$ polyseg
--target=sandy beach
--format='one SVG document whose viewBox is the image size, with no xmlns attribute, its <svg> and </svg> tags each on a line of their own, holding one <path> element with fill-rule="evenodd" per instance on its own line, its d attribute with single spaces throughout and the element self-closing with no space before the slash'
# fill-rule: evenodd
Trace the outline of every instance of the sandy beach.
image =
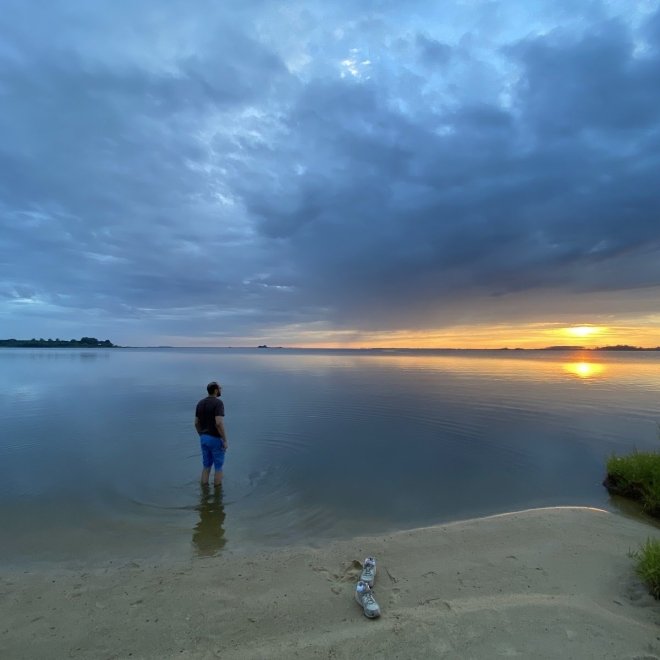
<svg viewBox="0 0 660 660">
<path fill-rule="evenodd" d="M 628 552 L 659 531 L 634 519 L 594 509 L 562 508 L 528 511 L 349 541 L 333 542 L 321 549 L 293 548 L 248 556 L 228 552 L 218 557 L 165 566 L 133 562 L 71 570 L 37 567 L 3 572 L 0 584 L 0 657 L 5 658 L 431 658 L 660 658 L 660 608 L 636 578 Z M 379 559 L 375 592 L 383 613 L 379 620 L 367 620 L 352 597 L 360 560 L 372 553 Z"/>
</svg>

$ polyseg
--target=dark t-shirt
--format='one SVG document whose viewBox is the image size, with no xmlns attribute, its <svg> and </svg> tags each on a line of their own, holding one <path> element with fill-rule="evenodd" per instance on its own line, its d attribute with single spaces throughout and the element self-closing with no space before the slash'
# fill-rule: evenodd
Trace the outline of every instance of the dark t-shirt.
<svg viewBox="0 0 660 660">
<path fill-rule="evenodd" d="M 215 417 L 220 416 L 224 417 L 224 404 L 221 399 L 213 396 L 209 396 L 197 402 L 196 411 L 196 416 L 200 421 L 200 433 L 217 437 L 221 437 L 215 423 Z"/>
</svg>

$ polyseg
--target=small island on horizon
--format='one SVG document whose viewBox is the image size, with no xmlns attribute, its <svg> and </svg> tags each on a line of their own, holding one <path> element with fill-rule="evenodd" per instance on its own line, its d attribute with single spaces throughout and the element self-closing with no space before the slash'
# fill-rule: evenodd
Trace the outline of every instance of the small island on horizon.
<svg viewBox="0 0 660 660">
<path fill-rule="evenodd" d="M 15 347 L 19 348 L 32 347 L 58 348 L 65 347 L 88 348 L 120 348 L 109 340 L 99 340 L 94 337 L 82 337 L 78 339 L 63 340 L 58 338 L 56 339 L 34 339 L 0 339 L 0 347 Z"/>
</svg>

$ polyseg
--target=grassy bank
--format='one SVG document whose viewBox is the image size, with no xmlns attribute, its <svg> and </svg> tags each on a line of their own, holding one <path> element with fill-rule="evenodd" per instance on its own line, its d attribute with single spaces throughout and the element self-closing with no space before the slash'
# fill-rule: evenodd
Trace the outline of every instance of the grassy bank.
<svg viewBox="0 0 660 660">
<path fill-rule="evenodd" d="M 607 476 L 604 483 L 610 493 L 618 494 L 639 501 L 644 510 L 655 517 L 660 517 L 660 453 L 652 452 L 635 452 L 629 456 L 621 457 L 612 456 L 607 463 Z M 656 598 L 660 598 L 660 541 L 649 539 L 638 551 L 631 554 L 637 560 L 636 571 L 641 578 L 647 584 L 652 595 Z"/>
<path fill-rule="evenodd" d="M 629 456 L 621 457 L 612 456 L 607 463 L 607 477 L 604 484 L 610 493 L 618 494 L 639 501 L 644 510 L 651 515 L 660 517 L 660 453 L 654 452 L 635 452 Z"/>
<path fill-rule="evenodd" d="M 656 540 L 648 539 L 638 552 L 632 553 L 632 557 L 637 560 L 636 572 L 644 582 L 648 585 L 650 592 L 656 599 L 660 599 L 660 541 Z"/>
</svg>

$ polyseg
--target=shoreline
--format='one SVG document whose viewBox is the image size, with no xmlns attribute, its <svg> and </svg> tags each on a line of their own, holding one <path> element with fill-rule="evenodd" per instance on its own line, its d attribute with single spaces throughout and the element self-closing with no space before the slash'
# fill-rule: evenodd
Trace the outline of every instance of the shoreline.
<svg viewBox="0 0 660 660">
<path fill-rule="evenodd" d="M 558 507 L 501 514 L 381 535 L 329 542 L 320 548 L 296 546 L 241 555 L 230 551 L 218 556 L 163 564 L 141 561 L 76 569 L 34 567 L 28 571 L 3 569 L 0 578 L 0 648 L 6 658 L 31 657 L 234 658 L 399 657 L 491 658 L 506 655 L 541 658 L 572 657 L 660 657 L 659 606 L 634 574 L 634 561 L 627 555 L 649 537 L 658 537 L 658 529 L 617 513 L 582 507 Z M 379 620 L 368 621 L 352 598 L 361 559 L 373 553 L 379 561 L 375 592 L 383 613 Z"/>
</svg>

